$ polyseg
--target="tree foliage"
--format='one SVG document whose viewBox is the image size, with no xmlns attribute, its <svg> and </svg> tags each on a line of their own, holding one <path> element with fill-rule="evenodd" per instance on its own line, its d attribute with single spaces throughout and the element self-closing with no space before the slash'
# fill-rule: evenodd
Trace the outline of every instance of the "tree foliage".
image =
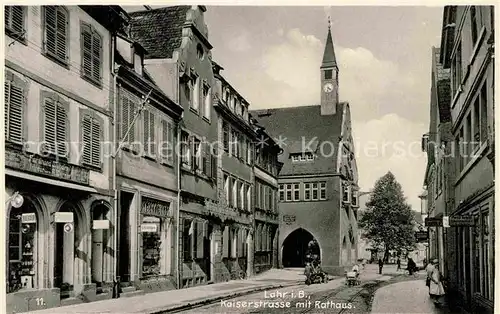
<svg viewBox="0 0 500 314">
<path fill-rule="evenodd" d="M 359 225 L 363 230 L 362 236 L 370 240 L 376 248 L 382 249 L 385 253 L 384 259 L 387 259 L 390 250 L 395 250 L 399 252 L 406 251 L 410 251 L 415 249 L 414 225 L 414 214 L 410 206 L 406 201 L 401 185 L 397 182 L 395 177 L 390 171 L 376 181 L 374 188 L 366 205 L 366 210 L 359 221 Z"/>
</svg>

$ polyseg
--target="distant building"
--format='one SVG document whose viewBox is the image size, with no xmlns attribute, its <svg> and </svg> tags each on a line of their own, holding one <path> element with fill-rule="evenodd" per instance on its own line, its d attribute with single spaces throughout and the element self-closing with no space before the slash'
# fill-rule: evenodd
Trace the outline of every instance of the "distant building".
<svg viewBox="0 0 500 314">
<path fill-rule="evenodd" d="M 329 28 L 322 63 L 319 70 L 321 77 L 320 95 L 321 101 L 320 105 L 258 110 L 252 113 L 258 122 L 283 147 L 284 151 L 279 160 L 284 164 L 279 176 L 279 199 L 280 227 L 279 232 L 280 262 L 283 267 L 302 267 L 314 249 L 319 254 L 323 268 L 328 272 L 343 275 L 345 268 L 353 264 L 357 259 L 357 240 L 358 176 L 352 136 L 350 107 L 347 102 L 340 102 L 338 96 L 339 72 L 330 30 Z"/>
</svg>

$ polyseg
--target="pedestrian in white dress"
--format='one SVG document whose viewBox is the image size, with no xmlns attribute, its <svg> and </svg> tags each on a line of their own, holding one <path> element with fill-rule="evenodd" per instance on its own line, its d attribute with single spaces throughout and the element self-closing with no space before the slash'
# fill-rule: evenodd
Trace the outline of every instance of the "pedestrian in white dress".
<svg viewBox="0 0 500 314">
<path fill-rule="evenodd" d="M 434 268 L 432 271 L 430 281 L 429 293 L 431 297 L 436 305 L 439 305 L 440 303 L 439 299 L 445 294 L 443 285 L 441 281 L 441 273 L 440 273 L 437 260 L 434 260 Z"/>
</svg>

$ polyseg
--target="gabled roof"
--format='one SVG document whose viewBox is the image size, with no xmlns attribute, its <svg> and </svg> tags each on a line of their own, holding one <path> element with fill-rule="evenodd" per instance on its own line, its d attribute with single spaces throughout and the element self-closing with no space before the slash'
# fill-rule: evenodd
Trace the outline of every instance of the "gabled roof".
<svg viewBox="0 0 500 314">
<path fill-rule="evenodd" d="M 321 67 L 336 67 L 337 63 L 334 48 L 331 32 L 330 28 L 329 26 L 325 48 Z"/>
<path fill-rule="evenodd" d="M 338 145 L 341 133 L 343 110 L 347 103 L 338 103 L 336 115 L 321 115 L 320 106 L 305 106 L 257 110 L 251 111 L 252 116 L 257 120 L 258 124 L 264 128 L 278 143 L 284 150 L 283 154 L 279 156 L 279 161 L 284 163 L 280 175 L 301 175 L 310 174 L 333 173 L 337 173 L 337 157 Z M 305 149 L 310 142 L 313 142 L 309 147 L 316 147 L 317 158 L 312 162 L 291 162 L 290 153 L 297 152 L 297 147 Z M 325 155 L 322 155 L 319 150 L 325 141 L 329 145 L 323 145 Z M 316 140 L 320 143 L 318 146 Z"/>
<path fill-rule="evenodd" d="M 182 38 L 182 30 L 187 18 L 187 13 L 192 6 L 170 6 L 153 10 L 140 11 L 129 13 L 131 17 L 130 26 L 130 36 L 137 41 L 148 51 L 147 59 L 157 59 L 172 58 L 174 51 L 180 47 Z"/>
</svg>

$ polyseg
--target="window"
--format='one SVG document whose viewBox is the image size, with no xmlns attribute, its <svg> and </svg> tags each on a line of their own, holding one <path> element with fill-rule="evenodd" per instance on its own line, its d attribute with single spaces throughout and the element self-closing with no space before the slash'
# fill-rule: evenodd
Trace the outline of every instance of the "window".
<svg viewBox="0 0 500 314">
<path fill-rule="evenodd" d="M 194 137 L 192 137 L 192 152 L 193 152 L 191 160 L 191 165 L 193 170 L 197 170 L 200 169 L 201 148 L 201 144 L 200 140 Z"/>
<path fill-rule="evenodd" d="M 102 66 L 102 38 L 99 34 L 91 25 L 82 22 L 81 29 L 81 73 L 84 78 L 89 80 L 100 85 L 102 80 L 102 76 L 101 72 Z"/>
<path fill-rule="evenodd" d="M 244 163 L 245 163 L 249 162 L 247 160 L 248 155 L 247 151 L 248 147 L 247 143 L 248 141 L 245 136 L 242 136 L 241 141 L 241 157 Z"/>
<path fill-rule="evenodd" d="M 332 79 L 333 70 L 325 70 L 324 73 L 324 79 Z"/>
<path fill-rule="evenodd" d="M 192 255 L 192 237 L 194 230 L 193 222 L 191 220 L 185 219 L 184 218 L 183 231 L 183 244 L 184 262 L 188 262 L 192 261 L 193 256 Z"/>
<path fill-rule="evenodd" d="M 232 154 L 232 156 L 237 157 L 239 157 L 238 144 L 238 133 L 234 130 L 232 130 L 231 133 Z"/>
<path fill-rule="evenodd" d="M 135 116 L 135 112 L 138 107 L 136 103 L 136 97 L 130 93 L 122 89 L 120 95 L 121 100 L 120 113 L 120 120 L 121 120 L 119 124 L 120 128 L 120 139 L 126 143 L 130 143 L 135 141 L 135 131 L 136 125 L 132 123 Z"/>
<path fill-rule="evenodd" d="M 43 46 L 45 54 L 65 65 L 68 64 L 69 28 L 69 13 L 63 6 L 43 6 L 43 13 L 44 33 Z"/>
<path fill-rule="evenodd" d="M 146 156 L 154 158 L 156 155 L 155 128 L 155 116 L 151 110 L 143 110 L 143 137 L 144 153 Z"/>
<path fill-rule="evenodd" d="M 231 179 L 232 183 L 232 187 L 231 185 L 232 191 L 232 207 L 237 208 L 238 204 L 238 199 L 237 184 L 237 180 L 233 178 Z"/>
<path fill-rule="evenodd" d="M 286 201 L 292 201 L 292 184 L 286 184 Z"/>
<path fill-rule="evenodd" d="M 200 94 L 200 79 L 196 74 L 193 78 L 194 84 L 194 86 L 192 90 L 192 110 L 193 108 L 196 112 L 197 111 L 199 110 Z"/>
<path fill-rule="evenodd" d="M 342 187 L 342 193 L 343 191 L 342 198 L 343 202 L 348 203 L 351 201 L 350 196 L 350 186 L 347 182 L 343 182 Z"/>
<path fill-rule="evenodd" d="M 472 139 L 473 141 L 472 132 L 473 132 L 472 125 L 471 114 L 470 111 L 466 118 L 465 123 L 465 127 L 464 129 L 466 133 L 465 135 L 465 139 L 466 143 L 465 142 L 466 148 L 467 161 L 466 164 L 471 158 L 472 160 Z"/>
<path fill-rule="evenodd" d="M 294 184 L 293 187 L 293 201 L 299 201 L 300 199 L 300 184 Z"/>
<path fill-rule="evenodd" d="M 312 200 L 314 201 L 318 200 L 318 183 L 312 183 Z"/>
<path fill-rule="evenodd" d="M 482 143 L 486 142 L 487 138 L 487 134 L 488 124 L 487 118 L 488 114 L 487 109 L 487 87 L 486 83 L 483 83 L 480 94 L 479 99 L 480 97 L 479 122 L 479 141 Z"/>
<path fill-rule="evenodd" d="M 230 188 L 229 187 L 230 183 L 230 179 L 228 175 L 224 174 L 224 194 L 225 192 L 224 198 L 226 202 L 227 205 L 229 205 Z"/>
<path fill-rule="evenodd" d="M 457 92 L 461 84 L 462 76 L 462 55 L 461 42 L 461 38 L 459 38 L 459 42 L 457 50 L 455 55 L 453 59 L 452 69 L 453 87 L 453 97 Z"/>
<path fill-rule="evenodd" d="M 204 114 L 203 112 L 204 117 L 210 120 L 211 116 L 211 90 L 209 86 L 205 85 L 203 87 L 204 111 Z"/>
<path fill-rule="evenodd" d="M 222 126 L 223 130 L 223 145 L 224 151 L 229 152 L 229 127 L 227 123 L 228 122 L 223 122 Z"/>
<path fill-rule="evenodd" d="M 304 183 L 304 200 L 306 201 L 310 201 L 311 199 L 311 184 L 309 183 Z"/>
<path fill-rule="evenodd" d="M 163 163 L 167 163 L 169 164 L 173 163 L 174 157 L 174 133 L 173 126 L 171 122 L 166 120 L 162 120 L 161 123 L 162 140 L 161 147 L 161 159 Z"/>
<path fill-rule="evenodd" d="M 268 187 L 268 207 L 267 209 L 271 211 L 275 210 L 274 209 L 273 202 L 273 196 L 275 191 L 273 191 L 271 187 Z"/>
<path fill-rule="evenodd" d="M 190 107 L 192 106 L 192 102 L 193 96 L 192 98 L 193 85 L 192 80 L 189 78 L 187 78 L 184 83 L 184 93 L 186 100 Z"/>
<path fill-rule="evenodd" d="M 22 143 L 23 141 L 24 134 L 23 130 L 25 126 L 24 123 L 25 89 L 26 87 L 25 83 L 11 73 L 6 74 L 12 78 L 6 78 L 4 86 L 5 104 L 4 108 L 5 112 L 5 140 L 17 143 Z"/>
<path fill-rule="evenodd" d="M 284 184 L 280 184 L 279 187 L 279 201 L 282 202 L 285 200 L 285 193 Z"/>
<path fill-rule="evenodd" d="M 68 119 L 69 103 L 65 101 L 57 94 L 49 92 L 42 92 L 43 130 L 44 150 L 57 156 L 67 157 L 68 151 L 68 146 L 69 126 Z"/>
<path fill-rule="evenodd" d="M 307 153 L 306 156 L 307 156 L 307 160 L 310 161 L 314 160 L 314 156 L 310 153 Z"/>
<path fill-rule="evenodd" d="M 143 216 L 142 223 L 155 226 L 156 231 L 150 232 L 142 232 L 142 277 L 156 276 L 160 275 L 161 271 L 160 265 L 161 255 L 161 238 L 162 232 L 161 228 L 162 222 L 160 218 L 151 216 Z"/>
<path fill-rule="evenodd" d="M 351 203 L 353 207 L 359 207 L 359 192 L 357 190 L 353 190 L 352 193 L 352 201 Z"/>
<path fill-rule="evenodd" d="M 247 188 L 246 196 L 247 198 L 247 208 L 246 208 L 250 213 L 251 209 L 251 186 L 248 185 Z"/>
<path fill-rule="evenodd" d="M 202 44 L 198 44 L 197 47 L 197 56 L 199 60 L 203 60 L 204 58 L 204 51 L 202 46 L 200 45 Z"/>
<path fill-rule="evenodd" d="M 100 168 L 101 166 L 101 133 L 102 131 L 101 126 L 101 122 L 90 114 L 83 114 L 81 123 L 82 125 L 82 137 L 83 151 L 82 162 L 88 165 Z"/>
<path fill-rule="evenodd" d="M 186 167 L 189 167 L 190 161 L 190 155 L 189 138 L 189 134 L 186 132 L 182 132 L 181 137 L 181 155 L 182 165 Z"/>
<path fill-rule="evenodd" d="M 247 162 L 250 166 L 252 164 L 253 160 L 253 144 L 251 140 L 248 140 L 247 143 Z"/>
<path fill-rule="evenodd" d="M 326 182 L 320 182 L 320 200 L 326 200 Z"/>
<path fill-rule="evenodd" d="M 239 202 L 239 208 L 243 210 L 246 206 L 245 205 L 245 201 L 246 197 L 245 192 L 245 186 L 243 183 L 239 182 L 238 183 Z"/>
<path fill-rule="evenodd" d="M 261 209 L 265 209 L 265 189 L 264 185 L 260 184 L 259 185 L 259 208 Z"/>
<path fill-rule="evenodd" d="M 25 12 L 23 6 L 5 6 L 5 27 L 9 34 L 13 37 L 17 39 L 24 39 L 24 24 Z"/>
<path fill-rule="evenodd" d="M 292 155 L 292 161 L 295 162 L 299 161 L 299 155 Z"/>
</svg>

